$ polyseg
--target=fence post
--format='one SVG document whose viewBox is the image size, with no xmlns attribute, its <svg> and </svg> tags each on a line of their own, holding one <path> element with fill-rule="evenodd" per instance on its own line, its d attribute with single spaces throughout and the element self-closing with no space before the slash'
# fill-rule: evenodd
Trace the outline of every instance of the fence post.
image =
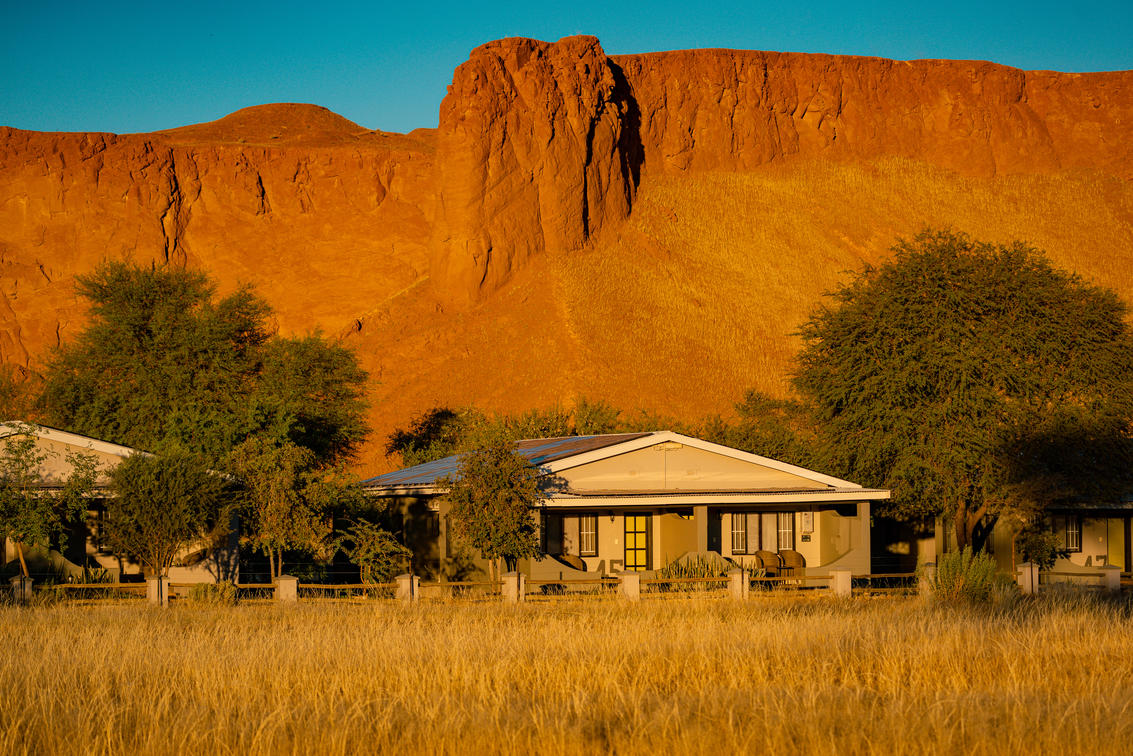
<svg viewBox="0 0 1133 756">
<path fill-rule="evenodd" d="M 640 575 L 635 572 L 623 572 L 619 574 L 619 593 L 622 597 L 631 601 L 638 601 L 640 598 Z"/>
<path fill-rule="evenodd" d="M 1100 568 L 1102 573 L 1102 579 L 1101 584 L 1104 592 L 1114 594 L 1120 594 L 1121 590 L 1120 580 L 1121 572 L 1121 568 L 1107 563 L 1107 564 Z"/>
<path fill-rule="evenodd" d="M 831 570 L 831 587 L 834 595 L 838 597 L 851 597 L 852 593 L 852 572 L 849 570 Z"/>
<path fill-rule="evenodd" d="M 277 601 L 281 603 L 296 603 L 298 599 L 298 578 L 293 576 L 285 575 L 281 575 L 277 578 L 275 592 Z"/>
<path fill-rule="evenodd" d="M 747 570 L 739 569 L 733 569 L 728 573 L 729 581 L 729 588 L 731 597 L 738 600 L 742 600 L 747 598 L 749 594 L 750 586 L 749 578 Z"/>
<path fill-rule="evenodd" d="M 502 576 L 502 599 L 504 603 L 518 603 L 525 601 L 526 583 L 526 576 L 517 571 L 506 573 Z"/>
<path fill-rule="evenodd" d="M 147 587 L 147 601 L 152 605 L 158 605 L 163 607 L 167 607 L 169 602 L 169 579 L 166 577 L 150 577 L 146 579 Z"/>
<path fill-rule="evenodd" d="M 12 590 L 13 599 L 16 604 L 23 605 L 29 603 L 32 595 L 33 587 L 33 579 L 29 577 L 15 576 L 10 579 Z"/>
<path fill-rule="evenodd" d="M 1038 585 L 1038 569 L 1033 563 L 1027 562 L 1019 565 L 1017 571 L 1017 582 L 1023 594 L 1028 595 L 1032 595 L 1037 593 Z"/>
<path fill-rule="evenodd" d="M 418 600 L 419 577 L 409 574 L 403 574 L 396 577 L 396 597 L 402 601 L 413 602 Z"/>
<path fill-rule="evenodd" d="M 936 564 L 933 562 L 929 562 L 922 565 L 918 581 L 918 593 L 923 596 L 931 594 L 936 580 Z"/>
</svg>

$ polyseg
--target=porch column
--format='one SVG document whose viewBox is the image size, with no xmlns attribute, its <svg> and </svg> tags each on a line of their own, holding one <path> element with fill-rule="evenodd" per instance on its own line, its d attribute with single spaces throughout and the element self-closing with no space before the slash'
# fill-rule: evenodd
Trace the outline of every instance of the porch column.
<svg viewBox="0 0 1133 756">
<path fill-rule="evenodd" d="M 708 551 L 708 505 L 699 505 L 694 507 L 694 520 L 696 528 L 697 538 L 697 551 L 703 553 Z"/>
</svg>

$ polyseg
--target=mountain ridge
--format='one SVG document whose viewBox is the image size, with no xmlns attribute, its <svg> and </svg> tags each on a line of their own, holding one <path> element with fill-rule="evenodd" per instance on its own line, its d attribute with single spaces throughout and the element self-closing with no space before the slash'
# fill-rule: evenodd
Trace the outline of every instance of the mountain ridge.
<svg viewBox="0 0 1133 756">
<path fill-rule="evenodd" d="M 455 72 L 436 127 L 404 135 L 367 130 L 318 105 L 276 104 L 246 108 L 212 122 L 142 134 L 32 132 L 0 127 L 0 360 L 34 370 L 52 345 L 75 334 L 84 319 L 70 281 L 107 257 L 206 269 L 224 289 L 251 282 L 275 308 L 282 332 L 322 329 L 355 344 L 374 378 L 378 435 L 432 404 L 478 402 L 499 410 L 607 394 L 630 406 L 724 412 L 748 384 L 782 394 L 793 326 L 844 268 L 879 260 L 896 234 L 911 235 L 924 223 L 952 224 L 994 237 L 1024 237 L 1049 246 L 1056 261 L 1112 286 L 1130 301 L 1133 283 L 1107 267 L 1131 268 L 1133 145 L 1133 71 L 1086 74 L 1026 72 L 985 62 L 910 61 L 794 53 L 704 50 L 607 56 L 594 37 L 571 37 L 552 43 L 516 38 L 481 45 Z M 750 373 L 727 345 L 751 337 L 764 343 L 761 372 Z M 738 280 L 764 288 L 773 318 L 736 304 Z M 689 333 L 673 332 L 649 296 L 682 313 Z M 726 374 L 728 383 L 708 402 L 701 386 Z M 698 374 L 681 367 L 691 353 L 706 366 Z M 743 219 L 749 236 L 735 236 L 732 219 Z"/>
</svg>

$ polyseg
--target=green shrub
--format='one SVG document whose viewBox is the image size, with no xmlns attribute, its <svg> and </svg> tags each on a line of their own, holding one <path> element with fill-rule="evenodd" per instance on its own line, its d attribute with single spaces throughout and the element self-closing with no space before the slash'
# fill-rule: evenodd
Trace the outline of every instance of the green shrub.
<svg viewBox="0 0 1133 756">
<path fill-rule="evenodd" d="M 986 603 L 990 600 L 996 577 L 997 562 L 985 552 L 973 553 L 970 547 L 965 547 L 962 551 L 946 553 L 940 559 L 937 565 L 935 577 L 931 584 L 932 594 L 937 600 L 948 602 Z"/>
<path fill-rule="evenodd" d="M 711 578 L 726 577 L 734 566 L 722 558 L 711 558 L 700 555 L 693 555 L 675 561 L 656 572 L 656 577 L 661 580 L 671 580 L 685 578 Z M 700 591 L 720 588 L 720 584 L 706 583 L 671 583 L 663 586 L 665 590 L 682 591 Z"/>
<path fill-rule="evenodd" d="M 189 598 L 191 602 L 230 606 L 237 604 L 236 587 L 232 582 L 220 582 L 215 584 L 205 583 L 193 585 L 190 589 Z"/>
<path fill-rule="evenodd" d="M 1044 570 L 1052 569 L 1058 557 L 1065 555 L 1061 547 L 1061 539 L 1041 523 L 1031 525 L 1021 531 L 1017 537 L 1016 544 L 1023 561 L 1032 563 Z"/>
</svg>

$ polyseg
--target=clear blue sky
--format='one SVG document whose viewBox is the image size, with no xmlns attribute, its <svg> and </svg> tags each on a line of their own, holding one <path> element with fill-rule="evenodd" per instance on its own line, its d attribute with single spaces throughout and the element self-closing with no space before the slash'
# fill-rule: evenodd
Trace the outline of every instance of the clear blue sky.
<svg viewBox="0 0 1133 756">
<path fill-rule="evenodd" d="M 39 130 L 149 131 L 212 120 L 245 106 L 274 102 L 309 102 L 325 106 L 366 127 L 397 131 L 436 125 L 438 108 L 454 68 L 480 43 L 507 36 L 527 36 L 550 40 L 581 32 L 598 36 L 608 54 L 709 47 L 872 55 L 900 59 L 933 58 L 983 59 L 1027 69 L 1080 71 L 1133 69 L 1133 1 L 931 2 L 912 0 L 866 2 L 687 2 L 621 3 L 615 0 L 539 3 L 418 2 L 406 0 L 385 7 L 379 2 L 211 2 L 151 3 L 0 0 L 0 125 Z"/>
</svg>

